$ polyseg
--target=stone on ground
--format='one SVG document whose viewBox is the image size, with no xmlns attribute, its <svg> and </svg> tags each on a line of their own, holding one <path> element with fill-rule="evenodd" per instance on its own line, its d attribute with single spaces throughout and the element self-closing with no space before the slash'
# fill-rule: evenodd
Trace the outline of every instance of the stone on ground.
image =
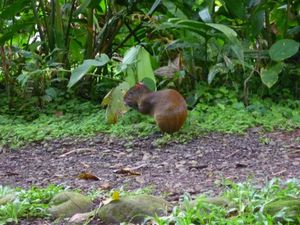
<svg viewBox="0 0 300 225">
<path fill-rule="evenodd" d="M 136 195 L 134 196 L 128 196 L 122 197 L 118 200 L 114 200 L 100 208 L 98 214 L 99 218 L 107 224 L 114 223 L 130 222 L 131 223 L 140 223 L 144 221 L 146 217 L 150 216 L 154 216 L 156 215 L 161 216 L 165 215 L 170 207 L 170 204 L 165 200 L 161 198 L 149 195 Z"/>
<path fill-rule="evenodd" d="M 92 205 L 92 202 L 88 197 L 76 192 L 65 191 L 59 193 L 53 197 L 50 203 L 50 207 L 48 210 L 52 217 L 57 218 L 65 218 L 73 216 L 74 214 L 87 212 L 91 209 Z"/>
</svg>

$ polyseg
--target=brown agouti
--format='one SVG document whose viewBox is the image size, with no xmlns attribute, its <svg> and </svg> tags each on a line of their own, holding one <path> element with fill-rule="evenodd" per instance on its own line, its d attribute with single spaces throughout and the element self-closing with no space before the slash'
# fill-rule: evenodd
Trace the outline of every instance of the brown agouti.
<svg viewBox="0 0 300 225">
<path fill-rule="evenodd" d="M 160 90 L 156 92 L 151 92 L 143 83 L 139 83 L 135 85 L 135 86 L 128 90 L 124 97 L 124 101 L 126 105 L 135 109 L 144 114 L 153 116 L 157 124 L 162 132 L 173 133 L 177 131 L 181 128 L 185 121 L 187 116 L 187 105 L 185 100 L 180 93 L 175 90 L 171 89 Z"/>
</svg>

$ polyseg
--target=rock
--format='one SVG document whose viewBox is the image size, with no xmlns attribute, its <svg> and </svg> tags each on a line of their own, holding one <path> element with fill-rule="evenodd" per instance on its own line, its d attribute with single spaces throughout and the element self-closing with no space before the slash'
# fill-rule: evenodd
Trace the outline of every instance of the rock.
<svg viewBox="0 0 300 225">
<path fill-rule="evenodd" d="M 10 193 L 8 194 L 7 194 L 0 198 L 0 206 L 3 205 L 7 204 L 8 203 L 13 202 L 16 198 L 16 194 L 14 193 Z"/>
<path fill-rule="evenodd" d="M 118 200 L 114 200 L 100 208 L 98 214 L 99 218 L 105 222 L 106 224 L 127 222 L 134 223 L 140 223 L 144 221 L 147 216 L 154 216 L 156 215 L 161 216 L 165 215 L 170 207 L 170 203 L 163 199 L 158 197 L 147 195 L 137 195 L 133 196 L 127 196 L 123 197 Z"/>
<path fill-rule="evenodd" d="M 92 201 L 87 197 L 81 194 L 76 192 L 64 191 L 65 192 L 61 192 L 54 196 L 50 202 L 50 207 L 48 210 L 52 217 L 57 218 L 64 218 L 73 216 L 74 214 L 81 213 L 85 213 L 89 211 L 91 209 L 92 205 Z"/>
<path fill-rule="evenodd" d="M 300 199 L 295 199 L 291 198 L 293 199 L 277 200 L 276 200 L 265 205 L 263 212 L 266 214 L 272 215 L 273 216 L 275 215 L 282 210 L 284 210 L 284 217 L 286 218 L 297 220 L 296 218 L 299 217 L 300 213 Z M 277 218 L 280 220 L 283 218 Z M 300 224 L 300 223 L 296 223 L 296 224 Z"/>
</svg>

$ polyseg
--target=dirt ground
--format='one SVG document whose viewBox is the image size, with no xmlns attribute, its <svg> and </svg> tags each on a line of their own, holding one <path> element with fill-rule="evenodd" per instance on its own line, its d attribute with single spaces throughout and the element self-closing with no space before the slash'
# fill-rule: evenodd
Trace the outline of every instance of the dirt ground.
<svg viewBox="0 0 300 225">
<path fill-rule="evenodd" d="M 222 188 L 222 180 L 227 179 L 237 182 L 251 179 L 255 182 L 264 182 L 274 177 L 278 177 L 283 179 L 296 178 L 300 179 L 300 130 L 289 132 L 262 133 L 259 128 L 250 130 L 244 135 L 222 134 L 207 134 L 199 137 L 186 144 L 170 143 L 163 147 L 154 146 L 155 137 L 131 140 L 122 140 L 99 134 L 91 138 L 72 138 L 32 144 L 24 147 L 16 151 L 0 147 L 0 184 L 16 187 L 46 186 L 50 184 L 61 184 L 66 187 L 80 189 L 86 192 L 90 190 L 118 188 L 129 190 L 146 187 L 150 187 L 154 190 L 154 194 L 167 194 L 169 200 L 177 200 L 183 193 L 217 195 Z"/>
</svg>

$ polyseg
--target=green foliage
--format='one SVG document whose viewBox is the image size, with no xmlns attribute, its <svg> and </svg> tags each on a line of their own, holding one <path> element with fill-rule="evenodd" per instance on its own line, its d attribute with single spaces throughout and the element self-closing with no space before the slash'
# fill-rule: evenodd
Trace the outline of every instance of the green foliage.
<svg viewBox="0 0 300 225">
<path fill-rule="evenodd" d="M 13 191 L 16 196 L 16 199 L 1 206 L 0 207 L 0 224 L 5 224 L 13 222 L 18 224 L 18 219 L 23 218 L 45 217 L 49 216 L 47 212 L 49 205 L 50 199 L 56 194 L 63 190 L 62 187 L 55 185 L 50 185 L 45 188 L 38 188 L 34 187 L 28 190 L 16 189 Z M 6 187 L 0 186 L 0 190 Z"/>
<path fill-rule="evenodd" d="M 300 43 L 290 39 L 282 39 L 273 44 L 270 49 L 269 52 L 271 59 L 275 61 L 281 61 L 286 59 L 294 55 L 298 52 L 300 44 Z"/>
<path fill-rule="evenodd" d="M 121 72 L 125 74 L 125 81 L 121 83 L 116 87 L 109 91 L 109 93 L 103 98 L 102 105 L 107 106 L 106 113 L 106 118 L 107 122 L 112 124 L 117 122 L 120 115 L 127 111 L 127 108 L 123 102 L 123 98 L 127 90 L 138 82 L 145 81 L 149 86 L 152 91 L 156 90 L 156 84 L 154 75 L 153 70 L 151 66 L 150 56 L 148 52 L 144 48 L 140 46 L 130 48 L 127 53 L 126 53 L 122 62 L 119 66 Z"/>
<path fill-rule="evenodd" d="M 69 81 L 68 86 L 70 88 L 74 85 L 81 79 L 83 78 L 83 76 L 93 68 L 102 66 L 108 63 L 109 59 L 107 55 L 103 54 L 99 57 L 94 58 L 96 59 L 90 59 L 84 60 L 84 62 L 75 69 L 73 70 Z"/>
<path fill-rule="evenodd" d="M 226 225 L 251 224 L 255 225 L 268 224 L 299 224 L 300 220 L 300 217 L 294 218 L 289 217 L 287 212 L 286 214 L 283 210 L 280 214 L 270 215 L 264 212 L 264 208 L 266 204 L 274 200 L 295 198 L 299 199 L 300 195 L 300 183 L 296 180 L 291 180 L 284 182 L 274 179 L 269 182 L 264 186 L 260 186 L 254 185 L 249 182 L 239 183 L 226 182 L 225 184 L 231 188 L 222 194 L 221 198 L 227 199 L 230 204 L 226 206 L 210 203 L 207 198 L 202 196 L 195 199 L 192 204 L 190 196 L 186 195 L 183 200 L 181 206 L 175 206 L 170 216 L 153 218 L 155 222 L 160 225 L 174 224 L 178 225 L 201 224 L 219 224 Z"/>
<path fill-rule="evenodd" d="M 270 88 L 278 81 L 278 77 L 281 72 L 283 67 L 282 64 L 278 63 L 278 64 L 270 66 L 267 68 L 266 69 L 262 68 L 261 73 L 261 78 L 263 83 L 269 88 Z"/>
<path fill-rule="evenodd" d="M 12 114 L 2 108 L 0 118 L 0 145 L 7 145 L 12 147 L 16 147 L 26 143 L 70 136 L 74 136 L 81 137 L 94 135 L 99 132 L 127 138 L 128 139 L 136 137 L 150 136 L 159 130 L 155 123 L 153 118 L 143 115 L 136 111 L 131 110 L 124 115 L 120 117 L 118 123 L 111 125 L 105 122 L 106 113 L 99 105 L 95 105 L 91 103 L 77 100 L 67 101 L 49 105 L 47 109 L 35 109 L 25 111 Z M 223 87 L 219 89 L 199 89 L 197 96 L 198 103 L 189 111 L 187 120 L 183 127 L 179 132 L 172 135 L 163 135 L 159 138 L 155 138 L 155 143 L 159 145 L 174 141 L 183 143 L 189 141 L 194 137 L 209 132 L 242 133 L 249 128 L 258 126 L 263 128 L 268 131 L 276 129 L 288 130 L 300 127 L 300 105 L 299 101 L 286 100 L 278 103 L 273 102 L 268 99 L 262 101 L 254 98 L 250 100 L 250 104 L 246 106 L 238 100 L 236 93 Z"/>
</svg>

